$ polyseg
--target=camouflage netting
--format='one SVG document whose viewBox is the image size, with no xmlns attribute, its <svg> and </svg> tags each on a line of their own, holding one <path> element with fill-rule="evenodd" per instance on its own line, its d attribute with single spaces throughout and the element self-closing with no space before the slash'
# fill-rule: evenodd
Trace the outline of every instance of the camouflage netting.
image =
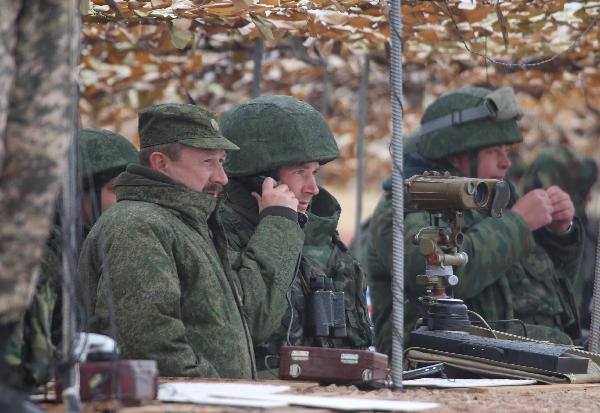
<svg viewBox="0 0 600 413">
<path fill-rule="evenodd" d="M 373 185 L 390 171 L 390 119 L 388 51 L 389 45 L 388 2 L 379 0 L 298 1 L 272 0 L 199 1 L 181 0 L 148 1 L 94 0 L 84 18 L 84 43 L 81 78 L 82 92 L 81 107 L 84 125 L 108 127 L 136 140 L 137 110 L 151 104 L 170 101 L 187 102 L 186 88 L 196 102 L 220 114 L 235 104 L 251 99 L 254 44 L 258 38 L 264 42 L 261 83 L 264 94 L 289 94 L 308 102 L 325 114 L 334 132 L 341 154 L 340 159 L 326 167 L 327 179 L 345 182 L 356 173 L 355 151 L 358 133 L 357 102 L 363 55 L 368 54 L 371 60 L 370 66 L 366 137 L 366 172 Z M 526 161 L 532 161 L 543 143 L 566 143 L 581 152 L 600 157 L 594 150 L 600 130 L 600 44 L 598 37 L 600 1 L 535 0 L 526 2 L 484 0 L 476 1 L 402 1 L 404 53 L 404 128 L 406 136 L 417 127 L 423 110 L 434 98 L 449 90 L 466 86 L 498 87 L 513 86 L 526 115 L 520 123 L 525 140 L 520 150 Z M 485 60 L 482 53 L 496 62 Z"/>
</svg>

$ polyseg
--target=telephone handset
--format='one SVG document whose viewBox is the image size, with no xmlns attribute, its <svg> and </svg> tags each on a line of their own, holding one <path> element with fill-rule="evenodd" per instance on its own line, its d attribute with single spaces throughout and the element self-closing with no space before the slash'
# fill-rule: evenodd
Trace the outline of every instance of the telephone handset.
<svg viewBox="0 0 600 413">
<path fill-rule="evenodd" d="M 241 177 L 239 178 L 247 189 L 251 192 L 255 192 L 260 195 L 262 195 L 262 186 L 266 176 L 252 176 L 248 177 Z M 308 220 L 308 215 L 303 212 L 298 212 L 298 216 L 297 220 L 300 227 L 304 227 Z M 277 179 L 273 178 L 274 179 L 277 181 Z"/>
</svg>

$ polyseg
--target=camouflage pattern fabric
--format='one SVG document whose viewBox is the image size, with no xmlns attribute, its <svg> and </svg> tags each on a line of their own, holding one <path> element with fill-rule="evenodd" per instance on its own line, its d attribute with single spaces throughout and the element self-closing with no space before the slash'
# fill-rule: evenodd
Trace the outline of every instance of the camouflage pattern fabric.
<svg viewBox="0 0 600 413">
<path fill-rule="evenodd" d="M 418 130 L 414 133 L 421 135 L 416 143 L 420 155 L 429 160 L 441 160 L 449 156 L 467 152 L 489 146 L 506 145 L 522 142 L 523 138 L 515 118 L 497 118 L 499 119 L 487 118 L 469 122 L 454 122 L 446 127 L 421 134 Z M 422 116 L 421 123 L 423 127 L 439 118 L 461 111 L 486 104 L 489 97 L 498 91 L 492 91 L 484 88 L 474 87 L 468 87 L 450 91 L 437 98 L 433 103 L 428 106 Z M 516 107 L 508 111 L 515 114 L 521 110 L 515 100 Z M 514 99 L 514 94 L 510 88 L 502 88 L 509 89 Z M 486 133 L 480 133 L 485 129 Z"/>
<path fill-rule="evenodd" d="M 32 391 L 38 386 L 46 383 L 53 377 L 55 356 L 54 330 L 58 327 L 54 318 L 55 311 L 59 302 L 60 287 L 62 280 L 62 263 L 59 251 L 60 247 L 57 243 L 60 239 L 59 228 L 55 226 L 51 239 L 47 242 L 41 263 L 40 275 L 32 302 L 27 311 L 20 317 L 15 330 L 10 337 L 3 358 L 7 367 L 6 378 L 6 383 L 11 386 L 26 391 Z"/>
<path fill-rule="evenodd" d="M 259 343 L 267 340 L 279 326 L 287 308 L 286 294 L 291 283 L 304 240 L 304 234 L 297 221 L 297 213 L 290 208 L 280 207 L 270 207 L 265 209 L 259 219 L 258 210 L 254 198 L 234 180 L 230 180 L 223 193 L 223 201 L 220 205 L 220 213 L 229 247 L 229 257 L 234 271 L 239 273 L 239 278 L 241 283 L 244 308 L 254 342 Z M 247 222 L 252 221 L 252 231 L 244 231 L 245 226 L 240 222 Z M 232 234 L 240 231 L 237 237 Z"/>
<path fill-rule="evenodd" d="M 110 335 L 111 297 L 113 304 L 116 338 L 124 358 L 157 360 L 161 375 L 242 378 L 255 378 L 254 354 L 249 328 L 244 316 L 240 281 L 231 269 L 227 255 L 227 245 L 223 230 L 215 211 L 217 200 L 208 194 L 192 191 L 162 174 L 145 167 L 133 164 L 117 179 L 116 188 L 118 202 L 101 216 L 84 243 L 79 264 L 80 273 L 89 285 L 93 315 L 97 321 L 90 327 L 94 331 Z"/>
<path fill-rule="evenodd" d="M 138 127 L 140 138 L 140 146 L 144 148 L 177 142 L 189 146 L 204 149 L 238 150 L 240 148 L 221 135 L 219 125 L 213 114 L 204 108 L 196 105 L 173 103 L 168 103 L 151 106 L 140 111 Z"/>
<path fill-rule="evenodd" d="M 576 216 L 583 220 L 587 220 L 585 212 L 586 199 L 597 178 L 598 172 L 595 161 L 590 158 L 584 158 L 573 150 L 565 146 L 556 145 L 543 150 L 525 172 L 520 185 L 520 192 L 525 193 L 537 188 L 547 189 L 555 184 L 569 194 L 576 209 Z"/>
<path fill-rule="evenodd" d="M 584 251 L 582 264 L 573 283 L 573 292 L 580 314 L 582 327 L 589 328 L 591 319 L 590 310 L 590 305 L 594 283 L 595 258 L 597 237 L 597 224 L 589 225 L 585 209 L 588 195 L 597 178 L 597 166 L 593 158 L 585 158 L 566 146 L 556 145 L 543 150 L 525 172 L 521 184 L 521 194 L 537 188 L 547 188 L 554 185 L 558 186 L 569 194 L 575 207 L 575 214 L 585 227 L 584 236 Z"/>
<path fill-rule="evenodd" d="M 44 243 L 49 235 L 54 203 L 65 164 L 65 154 L 69 140 L 71 95 L 74 83 L 73 74 L 69 65 L 72 39 L 74 35 L 68 18 L 71 2 L 60 0 L 17 1 L 1 1 L 0 26 L 0 316 L 0 323 L 15 321 L 31 302 L 37 279 L 37 270 Z"/>
<path fill-rule="evenodd" d="M 560 343 L 569 343 L 580 334 L 576 308 L 573 299 L 571 285 L 581 257 L 582 231 L 580 223 L 576 222 L 569 236 L 558 236 L 544 229 L 532 233 L 524 221 L 516 214 L 506 210 L 501 219 L 494 219 L 478 211 L 470 210 L 465 212 L 464 242 L 462 248 L 469 256 L 469 263 L 454 270 L 460 281 L 453 291 L 454 297 L 463 299 L 470 309 L 479 313 L 488 321 L 517 318 L 526 322 L 528 337 Z M 391 305 L 392 219 L 392 207 L 391 192 L 387 191 L 382 197 L 371 219 L 366 248 L 366 265 L 371 293 L 373 316 L 375 324 L 375 343 L 377 350 L 391 354 Z M 408 214 L 405 218 L 405 334 L 414 328 L 422 310 L 417 299 L 424 292 L 422 287 L 416 285 L 416 275 L 425 273 L 425 260 L 411 240 L 419 229 L 430 225 L 429 213 L 416 212 Z M 498 329 L 522 335 L 523 331 L 519 324 L 493 324 Z M 453 174 L 460 175 L 459 171 L 449 171 Z"/>
<path fill-rule="evenodd" d="M 60 342 L 62 331 L 61 285 L 62 281 L 62 242 L 59 219 L 57 216 L 52 234 L 45 246 L 40 269 L 40 275 L 32 304 L 20 318 L 16 329 L 11 336 L 3 357 L 8 367 L 7 382 L 13 386 L 25 390 L 32 390 L 39 385 L 46 383 L 53 375 L 55 356 L 55 344 Z M 97 192 L 97 202 L 99 208 L 101 202 L 99 193 L 103 185 L 119 173 L 124 171 L 128 163 L 135 162 L 138 150 L 124 137 L 104 129 L 83 129 L 78 132 L 76 140 L 78 161 L 77 166 L 78 175 L 84 189 Z M 84 225 L 84 239 L 90 229 L 88 225 Z"/>
<path fill-rule="evenodd" d="M 243 104 L 234 107 L 223 114 L 219 120 L 224 135 L 240 147 L 240 151 L 230 154 L 224 165 L 229 177 L 263 175 L 282 166 L 300 164 L 313 161 L 324 164 L 339 157 L 339 151 L 331 129 L 322 115 L 309 104 L 290 96 L 274 95 L 270 96 L 261 96 Z"/>
<path fill-rule="evenodd" d="M 318 194 L 313 198 L 308 215 L 308 221 L 304 228 L 306 238 L 303 249 L 303 256 L 313 262 L 328 276 L 334 278 L 335 291 L 343 291 L 345 295 L 347 337 L 342 345 L 354 348 L 368 348 L 372 343 L 372 327 L 368 312 L 366 300 L 366 276 L 359 262 L 350 252 L 345 244 L 341 241 L 337 228 L 341 212 L 341 207 L 335 198 L 321 186 Z"/>
<path fill-rule="evenodd" d="M 82 184 L 84 191 L 92 187 L 98 191 L 109 181 L 120 173 L 123 172 L 128 164 L 136 162 L 138 151 L 131 142 L 121 135 L 105 129 L 95 128 L 86 128 L 80 130 L 77 135 L 76 141 L 78 158 L 77 161 L 77 169 L 80 181 Z"/>
<path fill-rule="evenodd" d="M 277 365 L 276 360 L 281 346 L 287 343 L 288 328 L 290 345 L 356 348 L 367 348 L 371 343 L 371 332 L 366 307 L 364 275 L 356 260 L 349 254 L 337 236 L 336 228 L 340 210 L 336 200 L 324 191 L 313 199 L 313 205 L 322 204 L 318 211 L 322 213 L 329 210 L 331 215 L 320 216 L 313 213 L 309 213 L 309 222 L 305 228 L 306 240 L 302 249 L 303 256 L 299 265 L 298 275 L 293 279 L 289 292 L 281 292 L 289 297 L 292 307 L 286 306 L 284 315 L 279 318 L 277 327 L 272 329 L 269 335 L 262 340 L 257 340 L 255 348 L 256 361 L 261 377 L 271 377 L 263 372 Z M 312 275 L 333 277 L 336 290 L 345 292 L 346 316 L 348 337 L 341 339 L 312 338 L 304 335 L 308 287 L 308 281 Z M 251 239 L 260 226 L 257 206 L 248 189 L 234 178 L 226 185 L 222 215 L 226 232 L 234 257 L 249 255 L 252 250 Z M 285 256 L 290 277 L 294 272 L 300 250 L 294 250 L 295 256 Z M 287 254 L 286 249 L 282 247 L 277 254 Z"/>
<path fill-rule="evenodd" d="M 560 343 L 567 343 L 580 336 L 580 326 L 571 286 L 581 259 L 582 231 L 580 222 L 576 220 L 571 231 L 565 235 L 556 235 L 543 228 L 532 233 L 525 222 L 519 215 L 507 210 L 501 219 L 494 219 L 478 211 L 468 210 L 464 214 L 464 242 L 461 249 L 469 255 L 469 263 L 454 270 L 461 280 L 451 293 L 490 322 L 518 318 L 529 324 L 527 333 L 530 337 Z M 494 91 L 482 88 L 463 88 L 445 93 L 427 107 L 421 120 L 421 127 L 406 139 L 407 150 L 404 154 L 404 176 L 408 178 L 428 170 L 448 171 L 453 175 L 463 175 L 449 165 L 448 156 L 460 154 L 469 154 L 471 177 L 477 174 L 477 153 L 481 148 L 522 142 L 522 136 L 516 121 L 522 113 L 511 89 L 505 88 Z M 392 212 L 391 187 L 387 189 L 371 220 L 366 241 L 366 264 L 370 284 L 375 325 L 375 342 L 379 351 L 391 353 L 391 310 Z M 428 213 L 416 212 L 407 214 L 404 222 L 405 266 L 404 270 L 405 292 L 405 333 L 413 329 L 421 310 L 416 299 L 424 292 L 416 283 L 416 276 L 425 272 L 425 260 L 411 240 L 419 229 L 430 226 L 430 217 Z M 495 327 L 516 334 L 525 334 L 520 325 L 494 323 Z M 496 115 L 460 120 L 464 116 L 480 112 L 484 108 Z M 516 194 L 512 190 L 511 202 L 516 202 Z"/>
</svg>

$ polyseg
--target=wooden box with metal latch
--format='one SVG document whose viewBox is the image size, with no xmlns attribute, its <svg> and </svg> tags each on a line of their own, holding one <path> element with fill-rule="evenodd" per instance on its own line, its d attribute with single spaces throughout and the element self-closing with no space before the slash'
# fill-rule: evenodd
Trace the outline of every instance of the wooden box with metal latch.
<svg viewBox="0 0 600 413">
<path fill-rule="evenodd" d="M 109 360 L 104 361 L 84 362 L 79 365 L 80 383 L 80 400 L 86 402 L 91 401 L 120 400 L 126 404 L 134 404 L 157 399 L 158 380 L 159 374 L 156 360 Z M 56 385 L 57 401 L 62 402 L 62 385 L 58 379 Z"/>
<path fill-rule="evenodd" d="M 363 350 L 311 347 L 289 346 L 280 348 L 279 378 L 289 380 L 315 381 L 326 384 L 353 384 L 358 385 L 386 379 L 387 375 L 388 359 L 387 355 L 375 352 Z"/>
</svg>

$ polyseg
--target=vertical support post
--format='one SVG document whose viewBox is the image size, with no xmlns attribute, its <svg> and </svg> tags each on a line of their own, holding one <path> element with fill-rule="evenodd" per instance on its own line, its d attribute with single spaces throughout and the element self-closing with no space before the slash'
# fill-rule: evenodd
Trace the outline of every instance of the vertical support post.
<svg viewBox="0 0 600 413">
<path fill-rule="evenodd" d="M 391 0 L 390 16 L 391 36 L 390 71 L 392 118 L 392 157 L 393 161 L 392 178 L 393 232 L 392 285 L 393 304 L 392 317 L 393 322 L 392 333 L 392 377 L 394 390 L 402 390 L 403 353 L 404 303 L 404 251 L 403 228 L 404 224 L 403 207 L 403 148 L 402 144 L 403 126 L 402 58 L 402 33 L 401 0 Z"/>
<path fill-rule="evenodd" d="M 264 44 L 263 40 L 260 36 L 254 41 L 253 64 L 253 76 L 252 93 L 252 97 L 255 98 L 261 95 L 261 73 L 263 56 Z"/>
<path fill-rule="evenodd" d="M 356 198 L 354 242 L 354 255 L 360 259 L 362 251 L 361 238 L 361 227 L 362 209 L 365 173 L 364 172 L 364 155 L 366 116 L 368 104 L 369 61 L 369 56 L 365 54 L 361 75 L 359 90 L 358 112 L 359 118 L 359 123 L 357 149 L 357 177 Z"/>
<path fill-rule="evenodd" d="M 329 102 L 330 98 L 329 93 L 329 73 L 327 60 L 323 54 L 319 51 L 318 51 L 321 58 L 323 71 L 322 83 L 322 87 L 321 106 L 320 111 L 323 117 L 327 120 L 329 113 Z M 322 169 L 321 172 L 317 176 L 317 185 L 322 186 L 325 178 L 325 174 Z"/>
<path fill-rule="evenodd" d="M 330 92 L 329 87 L 329 83 L 330 81 L 329 76 L 328 63 L 326 57 L 321 52 L 319 48 L 318 53 L 321 59 L 323 72 L 322 83 L 321 109 L 320 111 L 324 118 L 327 118 L 329 114 L 329 103 L 330 99 L 329 92 Z"/>
<path fill-rule="evenodd" d="M 596 252 L 595 271 L 595 275 L 593 291 L 592 303 L 591 322 L 590 331 L 589 350 L 596 353 L 600 353 L 600 236 L 597 241 Z M 599 232 L 600 230 L 600 223 L 599 225 Z"/>
<path fill-rule="evenodd" d="M 80 2 L 76 0 L 70 0 L 71 5 L 69 13 L 71 48 L 70 65 L 71 75 L 74 80 L 71 95 L 70 132 L 71 138 L 69 148 L 67 152 L 67 165 L 63 181 L 61 205 L 62 211 L 61 221 L 62 239 L 62 268 L 63 272 L 62 285 L 62 327 L 63 335 L 62 350 L 63 364 L 67 369 L 62 377 L 63 385 L 63 398 L 66 410 L 76 412 L 81 411 L 79 395 L 78 370 L 79 365 L 73 360 L 75 339 L 77 328 L 76 312 L 77 304 L 74 300 L 78 293 L 76 286 L 76 268 L 78 244 L 78 220 L 79 208 L 77 176 L 76 168 L 77 156 L 75 138 L 79 125 L 79 90 L 77 70 L 79 63 L 81 30 L 80 25 Z"/>
</svg>

